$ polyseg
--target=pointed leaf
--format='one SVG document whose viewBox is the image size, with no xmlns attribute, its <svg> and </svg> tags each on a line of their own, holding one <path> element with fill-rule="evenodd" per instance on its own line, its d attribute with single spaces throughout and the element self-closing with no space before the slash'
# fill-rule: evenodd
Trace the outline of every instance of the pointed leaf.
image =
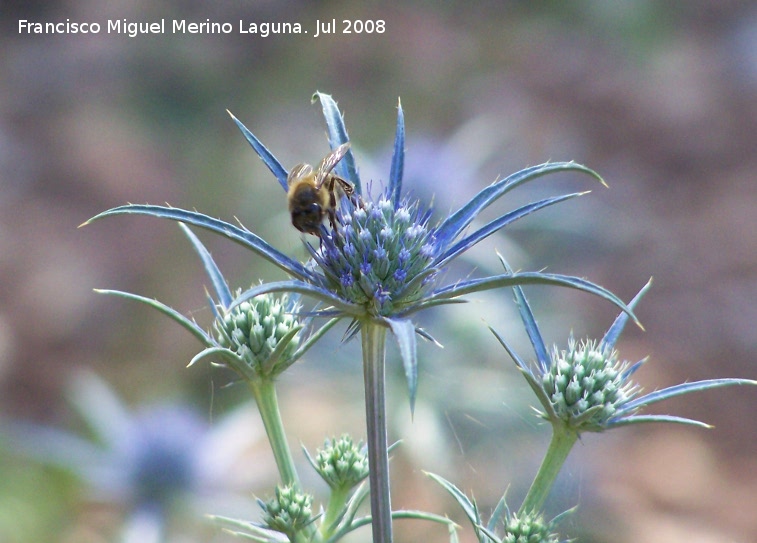
<svg viewBox="0 0 757 543">
<path fill-rule="evenodd" d="M 445 220 L 439 227 L 437 237 L 443 245 L 456 238 L 472 221 L 480 212 L 506 193 L 522 184 L 548 174 L 563 171 L 576 171 L 590 175 L 604 184 L 604 182 L 596 172 L 573 162 L 558 162 L 542 164 L 524 169 L 492 184 L 482 190 L 460 209 Z"/>
<path fill-rule="evenodd" d="M 509 510 L 506 503 L 506 496 L 507 492 L 506 490 L 491 515 L 490 519 L 486 526 L 487 529 L 492 532 L 495 530 L 497 523 L 501 521 L 506 523 L 506 516 Z"/>
<path fill-rule="evenodd" d="M 278 364 L 284 352 L 294 338 L 304 327 L 300 325 L 292 328 L 280 340 L 273 351 L 264 364 L 261 364 L 261 369 L 264 374 L 269 374 L 273 368 L 277 366 L 277 374 L 282 372 L 296 362 L 298 360 L 293 355 L 286 363 Z"/>
<path fill-rule="evenodd" d="M 95 292 L 117 296 L 145 303 L 171 318 L 190 332 L 206 346 L 213 346 L 213 339 L 195 322 L 189 319 L 177 311 L 159 301 L 134 294 L 115 290 L 95 289 Z"/>
<path fill-rule="evenodd" d="M 631 310 L 624 302 L 611 292 L 589 281 L 577 277 L 537 272 L 518 272 L 520 273 L 496 275 L 484 278 L 463 281 L 435 291 L 428 297 L 419 301 L 419 305 L 443 299 L 449 299 L 477 292 L 504 287 L 511 287 L 521 285 L 552 285 L 572 288 L 596 295 L 612 303 L 636 319 Z"/>
<path fill-rule="evenodd" d="M 490 326 L 487 326 L 492 333 L 499 342 L 505 349 L 513 360 L 518 368 L 525 372 L 532 373 L 525 362 L 496 330 Z"/>
<path fill-rule="evenodd" d="M 493 530 L 480 524 L 474 527 L 477 533 L 482 534 L 490 541 L 494 543 L 504 543 L 493 531 Z M 479 539 L 480 543 L 484 543 L 484 541 L 479 534 Z"/>
<path fill-rule="evenodd" d="M 284 190 L 288 190 L 287 178 L 288 174 L 286 170 L 270 151 L 253 135 L 251 131 L 246 128 L 228 109 L 227 111 L 251 146 L 269 169 L 274 175 Z"/>
<path fill-rule="evenodd" d="M 341 316 L 339 317 L 331 318 L 328 322 L 323 325 L 316 331 L 309 335 L 306 341 L 300 345 L 293 355 L 293 359 L 297 360 L 303 356 L 320 338 L 338 322 L 344 317 Z"/>
<path fill-rule="evenodd" d="M 398 105 L 397 124 L 395 137 L 393 154 L 390 171 L 389 184 L 389 194 L 390 198 L 393 203 L 395 210 L 399 207 L 404 169 L 405 143 L 405 133 L 404 116 L 400 100 L 398 98 Z"/>
<path fill-rule="evenodd" d="M 402 360 L 409 392 L 411 414 L 414 410 L 418 382 L 417 351 L 415 328 L 413 322 L 408 319 L 386 319 L 398 343 Z"/>
<path fill-rule="evenodd" d="M 481 524 L 480 516 L 476 505 L 458 488 L 454 484 L 440 476 L 429 472 L 422 472 L 435 481 L 445 489 L 457 502 L 460 506 L 472 525 L 476 526 Z"/>
<path fill-rule="evenodd" d="M 729 378 L 723 378 L 719 379 L 715 379 L 692 382 L 676 385 L 657 391 L 648 394 L 628 402 L 619 410 L 618 414 L 627 413 L 663 400 L 693 392 L 728 386 L 739 385 L 757 385 L 757 381 L 745 379 Z"/>
<path fill-rule="evenodd" d="M 228 309 L 232 299 L 231 292 L 225 279 L 213 259 L 210 253 L 193 232 L 189 228 L 186 224 L 179 222 L 178 224 L 189 239 L 202 261 L 206 272 L 211 281 L 218 300 L 225 309 Z"/>
<path fill-rule="evenodd" d="M 201 213 L 164 206 L 128 204 L 108 210 L 97 215 L 85 222 L 84 225 L 104 217 L 121 214 L 136 214 L 168 219 L 194 225 L 220 234 L 246 247 L 280 268 L 289 274 L 300 279 L 317 281 L 316 276 L 301 264 L 277 250 L 261 238 L 246 229 L 235 226 L 221 220 L 212 218 Z"/>
<path fill-rule="evenodd" d="M 533 313 L 522 289 L 520 286 L 514 286 L 513 289 L 521 318 L 535 352 L 538 363 L 542 373 L 545 373 L 551 365 L 551 359 Z M 509 274 L 515 273 L 501 254 L 497 254 L 503 266 Z"/>
<path fill-rule="evenodd" d="M 434 262 L 434 267 L 441 267 L 456 257 L 492 234 L 517 220 L 538 210 L 563 201 L 587 194 L 589 192 L 579 192 L 545 199 L 525 205 L 498 218 L 490 222 L 472 234 L 459 241 L 438 257 Z"/>
<path fill-rule="evenodd" d="M 533 391 L 545 411 L 544 414 L 536 410 L 539 415 L 550 421 L 556 421 L 558 417 L 550 398 L 537 378 L 531 372 L 521 369 L 522 374 Z"/>
<path fill-rule="evenodd" d="M 695 426 L 710 429 L 711 425 L 692 419 L 682 417 L 667 415 L 632 415 L 622 417 L 615 419 L 608 425 L 608 429 L 635 424 L 648 423 L 674 423 Z"/>
<path fill-rule="evenodd" d="M 336 103 L 331 96 L 317 91 L 313 96 L 313 102 L 317 99 L 320 101 L 327 126 L 329 137 L 329 144 L 332 150 L 349 141 L 349 137 L 341 114 Z M 355 191 L 361 195 L 361 186 L 352 149 L 350 149 L 342 160 L 335 168 L 337 175 L 351 182 L 355 187 Z"/>
<path fill-rule="evenodd" d="M 622 332 L 628 319 L 628 314 L 623 312 L 624 313 L 619 314 L 601 341 L 600 346 L 606 346 L 613 350 Z M 638 302 L 650 288 L 652 284 L 652 280 L 651 278 L 647 283 L 628 304 L 628 307 L 633 310 Z"/>
<path fill-rule="evenodd" d="M 312 297 L 325 303 L 332 305 L 341 311 L 344 315 L 363 316 L 365 312 L 364 308 L 360 306 L 346 301 L 330 291 L 312 284 L 303 281 L 293 280 L 261 284 L 251 288 L 244 292 L 232 301 L 231 307 L 235 307 L 244 302 L 260 295 L 273 292 L 294 292 Z"/>
</svg>

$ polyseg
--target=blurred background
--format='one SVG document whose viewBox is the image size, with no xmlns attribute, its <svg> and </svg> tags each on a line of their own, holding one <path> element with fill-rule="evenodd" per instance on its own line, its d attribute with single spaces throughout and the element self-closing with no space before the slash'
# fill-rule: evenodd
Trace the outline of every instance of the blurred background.
<svg viewBox="0 0 757 543">
<path fill-rule="evenodd" d="M 669 2 L 431 2 L 256 1 L 247 2 L 151 1 L 0 2 L 0 425 L 0 541 L 102 542 L 135 536 L 151 516 L 134 498 L 140 480 L 139 459 L 158 450 L 158 468 L 182 497 L 165 517 L 167 541 L 229 541 L 203 514 L 257 518 L 253 496 L 269 497 L 276 480 L 255 409 L 231 375 L 204 365 L 184 368 L 200 347 L 186 331 L 147 307 L 94 293 L 93 288 L 119 289 L 154 297 L 207 325 L 203 270 L 188 242 L 170 221 L 120 216 L 77 229 L 89 216 L 125 202 L 169 204 L 240 222 L 291 256 L 305 258 L 300 236 L 290 225 L 283 192 L 226 115 L 228 108 L 268 146 L 285 166 L 318 161 L 328 150 L 320 108 L 308 102 L 315 89 L 332 94 L 344 113 L 363 179 L 378 185 L 387 178 L 399 96 L 407 123 L 406 189 L 445 215 L 498 177 L 547 160 L 577 160 L 605 177 L 609 190 L 581 176 L 548 177 L 521 188 L 495 206 L 497 214 L 546 195 L 593 189 L 591 194 L 526 218 L 465 256 L 461 274 L 498 273 L 497 249 L 515 268 L 573 274 L 595 281 L 628 300 L 654 275 L 654 286 L 637 310 L 647 332 L 629 328 L 618 346 L 623 359 L 651 358 L 636 378 L 647 391 L 686 381 L 720 377 L 757 378 L 757 6 L 748 0 Z M 419 402 L 411 420 L 402 371 L 390 346 L 390 439 L 404 440 L 392 461 L 395 507 L 446 513 L 463 525 L 462 541 L 472 541 L 472 534 L 453 502 L 420 471 L 435 471 L 474 495 L 484 511 L 493 506 L 509 486 L 508 502 L 517 509 L 546 449 L 550 431 L 529 410 L 537 402 L 486 325 L 491 325 L 531 357 L 508 290 L 423 314 L 419 322 L 446 347 L 421 343 Z M 561 534 L 586 542 L 744 542 L 757 540 L 757 391 L 729 388 L 670 401 L 653 411 L 698 418 L 716 426 L 711 431 L 667 426 L 629 428 L 583 438 L 572 453 L 547 506 L 552 516 L 580 502 L 580 509 L 561 526 Z M 348 431 L 364 437 L 359 342 L 340 343 L 342 327 L 281 379 L 280 396 L 292 446 L 319 447 L 325 438 Z M 527 289 L 548 342 L 565 345 L 568 335 L 600 337 L 616 314 L 610 304 L 562 289 Z M 17 21 L 153 21 L 161 18 L 232 22 L 230 35 L 21 35 Z M 234 288 L 281 278 L 281 272 L 227 240 L 200 233 Z M 316 22 L 337 19 L 385 20 L 384 34 L 313 36 Z M 308 35 L 238 34 L 238 21 L 300 22 Z M 448 540 L 443 528 L 408 521 L 396 523 L 397 542 Z M 302 477 L 323 498 L 325 490 L 303 464 Z M 349 541 L 369 541 L 368 528 Z"/>
</svg>

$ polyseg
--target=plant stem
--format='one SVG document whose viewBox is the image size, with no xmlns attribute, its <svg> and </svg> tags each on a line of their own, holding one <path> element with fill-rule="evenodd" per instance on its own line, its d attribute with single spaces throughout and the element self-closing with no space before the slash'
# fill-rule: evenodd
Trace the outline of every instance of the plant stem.
<svg viewBox="0 0 757 543">
<path fill-rule="evenodd" d="M 330 490 L 330 495 L 326 511 L 322 520 L 319 532 L 321 540 L 326 540 L 333 535 L 335 526 L 333 526 L 346 503 L 350 492 L 350 488 L 332 488 Z"/>
<path fill-rule="evenodd" d="M 386 329 L 383 325 L 366 319 L 363 323 L 361 330 L 366 408 L 367 444 L 369 460 L 369 476 L 373 539 L 373 543 L 392 543 L 392 527 L 388 459 L 385 399 L 385 349 Z"/>
<path fill-rule="evenodd" d="M 578 437 L 578 433 L 562 425 L 554 424 L 552 438 L 548 450 L 537 474 L 519 510 L 519 515 L 537 512 L 541 509 L 551 489 L 556 478 Z"/>
<path fill-rule="evenodd" d="M 275 385 L 273 379 L 255 379 L 248 382 L 259 409 L 274 456 L 283 485 L 296 487 L 301 490 L 300 482 L 286 437 L 279 409 Z"/>
</svg>

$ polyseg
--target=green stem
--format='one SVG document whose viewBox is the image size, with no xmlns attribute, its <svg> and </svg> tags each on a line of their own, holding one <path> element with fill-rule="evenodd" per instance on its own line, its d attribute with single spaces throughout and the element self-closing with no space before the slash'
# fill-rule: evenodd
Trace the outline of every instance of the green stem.
<svg viewBox="0 0 757 543">
<path fill-rule="evenodd" d="M 386 328 L 382 325 L 366 319 L 363 323 L 361 330 L 365 391 L 367 434 L 367 444 L 369 460 L 369 476 L 373 538 L 373 543 L 392 543 L 392 528 L 388 459 L 385 398 L 385 350 Z"/>
<path fill-rule="evenodd" d="M 287 441 L 279 409 L 275 385 L 273 379 L 255 379 L 248 382 L 259 409 L 274 456 L 283 485 L 295 487 L 301 489 L 299 478 L 295 466 L 292 454 Z"/>
<path fill-rule="evenodd" d="M 561 425 L 555 424 L 553 428 L 553 433 L 551 442 L 541 466 L 519 510 L 519 515 L 537 512 L 541 509 L 551 489 L 556 478 L 578 437 L 578 433 L 573 430 Z"/>
<path fill-rule="evenodd" d="M 335 526 L 334 525 L 345 505 L 350 492 L 350 488 L 331 488 L 328 505 L 319 530 L 321 538 L 324 541 L 328 539 L 333 535 Z"/>
</svg>

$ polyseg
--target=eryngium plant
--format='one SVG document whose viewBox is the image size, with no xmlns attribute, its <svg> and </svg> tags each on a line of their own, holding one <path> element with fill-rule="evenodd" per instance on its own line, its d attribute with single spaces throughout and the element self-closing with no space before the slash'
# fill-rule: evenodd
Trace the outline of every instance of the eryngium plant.
<svg viewBox="0 0 757 543">
<path fill-rule="evenodd" d="M 638 414 L 641 409 L 666 399 L 694 392 L 734 385 L 756 385 L 757 381 L 732 378 L 713 379 L 679 384 L 641 396 L 641 386 L 631 380 L 632 375 L 646 362 L 646 358 L 633 363 L 619 359 L 615 346 L 629 318 L 628 312 L 620 313 L 600 342 L 590 339 L 578 342 L 571 336 L 566 350 L 555 347 L 548 351 L 529 304 L 520 286 L 513 287 L 522 320 L 536 355 L 536 363 L 530 364 L 523 360 L 500 334 L 491 329 L 498 340 L 507 351 L 536 395 L 543 409 L 538 414 L 551 423 L 553 432 L 552 441 L 541 467 L 519 511 L 522 514 L 539 511 L 556 477 L 578 437 L 584 432 L 599 432 L 632 424 L 668 422 L 709 428 L 706 423 L 678 416 Z M 633 309 L 652 285 L 651 279 L 629 303 L 628 307 Z M 508 269 L 506 262 L 502 259 L 503 266 Z"/>
<path fill-rule="evenodd" d="M 502 214 L 472 232 L 468 229 L 481 212 L 517 187 L 547 175 L 560 172 L 577 172 L 605 184 L 594 171 L 573 162 L 556 162 L 532 166 L 498 180 L 481 190 L 460 208 L 439 222 L 432 221 L 429 206 L 402 196 L 405 143 L 404 113 L 399 105 L 392 161 L 386 188 L 372 199 L 363 189 L 351 148 L 333 171 L 353 187 L 355 196 L 340 202 L 333 224 L 321 226 L 318 245 L 305 242 L 313 261 L 305 265 L 284 254 L 247 229 L 197 212 L 168 206 L 126 205 L 103 212 L 89 221 L 118 214 L 138 214 L 165 218 L 211 230 L 239 243 L 283 270 L 290 279 L 253 287 L 233 300 L 222 280 L 209 270 L 223 310 L 227 312 L 254 298 L 276 292 L 296 293 L 310 297 L 323 304 L 311 313 L 317 317 L 350 320 L 346 338 L 361 333 L 366 399 L 367 440 L 370 469 L 371 506 L 375 541 L 391 542 L 391 517 L 384 396 L 385 333 L 390 329 L 398 343 L 413 409 L 418 382 L 416 334 L 431 340 L 429 334 L 414 325 L 413 315 L 433 306 L 463 302 L 463 296 L 503 287 L 531 284 L 566 286 L 601 296 L 630 314 L 630 309 L 611 292 L 581 278 L 538 272 L 506 272 L 498 275 L 470 278 L 444 283 L 440 272 L 454 260 L 481 241 L 519 219 L 541 209 L 586 194 L 578 192 L 538 200 Z M 248 382 L 257 382 L 238 353 L 204 334 L 196 325 L 157 303 L 152 304 L 181 322 L 209 346 L 199 356 L 220 355 L 224 362 L 244 374 Z M 350 142 L 341 114 L 330 96 L 317 92 L 325 116 L 331 150 Z M 233 118 L 240 130 L 286 192 L 289 172 L 241 122 Z M 290 472 L 284 483 L 295 484 L 296 478 Z"/>
</svg>

